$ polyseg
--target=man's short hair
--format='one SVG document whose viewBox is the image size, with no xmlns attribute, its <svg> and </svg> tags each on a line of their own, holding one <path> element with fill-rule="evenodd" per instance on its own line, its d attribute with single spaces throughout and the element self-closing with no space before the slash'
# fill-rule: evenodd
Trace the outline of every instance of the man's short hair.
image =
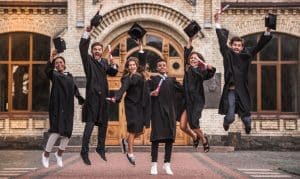
<svg viewBox="0 0 300 179">
<path fill-rule="evenodd" d="M 158 63 L 161 62 L 165 62 L 167 65 L 167 61 L 163 59 L 158 59 L 156 62 L 156 67 Z"/>
<path fill-rule="evenodd" d="M 244 39 L 242 39 L 242 38 L 238 36 L 235 36 L 231 38 L 229 43 L 230 47 L 235 41 L 237 41 L 241 42 L 244 47 Z"/>
<path fill-rule="evenodd" d="M 102 50 L 105 50 L 103 48 L 103 44 L 102 44 L 99 42 L 95 42 L 91 45 L 91 49 L 92 49 L 96 46 L 101 46 Z"/>
</svg>

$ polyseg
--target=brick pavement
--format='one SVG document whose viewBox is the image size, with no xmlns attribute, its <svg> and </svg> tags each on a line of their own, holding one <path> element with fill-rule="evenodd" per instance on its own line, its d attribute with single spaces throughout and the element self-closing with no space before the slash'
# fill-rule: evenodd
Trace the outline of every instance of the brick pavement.
<svg viewBox="0 0 300 179">
<path fill-rule="evenodd" d="M 162 168 L 163 160 L 163 153 L 159 153 L 158 170 L 159 174 L 155 176 L 150 175 L 150 168 L 151 164 L 150 157 L 150 153 L 142 152 L 136 153 L 136 165 L 135 167 L 129 164 L 125 155 L 120 153 L 107 153 L 108 162 L 104 162 L 95 152 L 91 152 L 90 157 L 92 164 L 91 166 L 84 165 L 78 153 L 73 153 L 72 156 L 64 160 L 64 168 L 57 167 L 56 163 L 50 163 L 50 169 L 43 168 L 17 178 L 90 178 L 164 178 L 183 178 L 188 177 L 189 179 L 194 178 L 212 178 L 216 179 L 221 178 L 248 178 L 245 176 L 238 172 L 228 168 L 211 159 L 203 153 L 173 153 L 171 164 L 174 176 L 169 176 L 165 174 Z"/>
</svg>

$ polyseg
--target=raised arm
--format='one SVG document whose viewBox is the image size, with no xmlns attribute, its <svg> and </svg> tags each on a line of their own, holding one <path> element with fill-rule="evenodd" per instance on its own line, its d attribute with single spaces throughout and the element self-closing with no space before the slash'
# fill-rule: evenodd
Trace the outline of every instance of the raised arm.
<svg viewBox="0 0 300 179">
<path fill-rule="evenodd" d="M 81 58 L 84 68 L 84 70 L 87 76 L 89 74 L 90 70 L 89 56 L 88 52 L 90 41 L 90 37 L 91 27 L 87 27 L 80 40 L 79 46 Z"/>
<path fill-rule="evenodd" d="M 188 63 L 188 58 L 193 49 L 192 42 L 193 39 L 191 38 L 190 37 L 188 43 L 186 47 L 184 47 L 184 64 L 187 65 Z"/>
<path fill-rule="evenodd" d="M 272 36 L 270 32 L 270 29 L 266 28 L 268 29 L 261 35 L 259 40 L 257 44 L 250 52 L 251 55 L 254 56 L 260 51 L 269 43 L 272 38 Z"/>
<path fill-rule="evenodd" d="M 51 51 L 50 59 L 49 60 L 46 65 L 45 72 L 45 73 L 50 80 L 52 80 L 53 77 L 54 65 L 52 62 L 53 62 L 53 60 L 57 54 L 56 50 L 55 49 Z"/>
<path fill-rule="evenodd" d="M 214 17 L 215 17 L 215 21 L 216 31 L 217 36 L 220 48 L 220 50 L 223 56 L 229 51 L 229 47 L 227 46 L 228 36 L 228 32 L 229 34 L 228 30 L 224 29 L 221 28 L 220 13 L 216 13 Z"/>
<path fill-rule="evenodd" d="M 116 102 L 120 102 L 122 98 L 123 95 L 129 87 L 130 85 L 130 77 L 129 75 L 127 76 L 122 78 L 121 81 L 121 88 L 115 93 L 115 97 L 114 97 Z"/>
</svg>

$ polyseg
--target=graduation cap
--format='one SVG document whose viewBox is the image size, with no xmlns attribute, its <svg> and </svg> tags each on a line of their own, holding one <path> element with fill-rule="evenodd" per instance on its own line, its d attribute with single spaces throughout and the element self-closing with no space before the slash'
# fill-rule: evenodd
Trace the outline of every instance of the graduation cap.
<svg viewBox="0 0 300 179">
<path fill-rule="evenodd" d="M 276 22 L 277 16 L 273 14 L 269 13 L 268 14 L 265 18 L 265 27 L 270 27 L 268 28 L 276 30 Z"/>
<path fill-rule="evenodd" d="M 61 38 L 61 37 L 57 37 L 53 39 L 53 41 L 55 48 L 57 51 L 57 53 L 60 53 L 64 51 L 65 49 L 66 51 L 66 44 L 64 40 L 64 39 Z"/>
<path fill-rule="evenodd" d="M 195 36 L 193 35 L 196 35 L 201 29 L 201 28 L 197 22 L 196 21 L 192 21 L 184 30 L 187 35 L 191 38 Z"/>
<path fill-rule="evenodd" d="M 134 24 L 130 29 L 128 32 L 128 34 L 129 34 L 131 38 L 136 40 L 138 39 L 142 39 L 146 32 L 147 32 L 143 27 L 142 28 L 139 24 L 135 23 Z"/>
<path fill-rule="evenodd" d="M 99 13 L 99 10 L 98 10 L 94 17 L 91 19 L 91 26 L 94 27 L 92 26 L 96 27 L 100 24 L 103 18 L 102 17 Z"/>
</svg>

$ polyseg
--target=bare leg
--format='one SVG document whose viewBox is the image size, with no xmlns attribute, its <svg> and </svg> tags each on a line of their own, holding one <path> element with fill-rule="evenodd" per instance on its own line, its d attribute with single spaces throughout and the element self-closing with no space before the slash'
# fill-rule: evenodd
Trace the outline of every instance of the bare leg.
<svg viewBox="0 0 300 179">
<path fill-rule="evenodd" d="M 187 119 L 187 115 L 186 110 L 182 113 L 180 120 L 180 129 L 185 133 L 191 137 L 192 137 L 193 140 L 197 140 L 197 134 L 195 134 L 195 132 L 190 129 L 187 124 L 188 123 Z"/>
<path fill-rule="evenodd" d="M 128 142 L 128 153 L 131 154 L 133 153 L 133 149 L 135 134 L 133 133 L 129 133 L 127 140 Z"/>
<path fill-rule="evenodd" d="M 207 142 L 205 137 L 201 129 L 199 128 L 197 129 L 191 129 L 196 133 L 197 137 L 199 137 L 201 140 L 203 145 L 204 144 Z"/>
</svg>

